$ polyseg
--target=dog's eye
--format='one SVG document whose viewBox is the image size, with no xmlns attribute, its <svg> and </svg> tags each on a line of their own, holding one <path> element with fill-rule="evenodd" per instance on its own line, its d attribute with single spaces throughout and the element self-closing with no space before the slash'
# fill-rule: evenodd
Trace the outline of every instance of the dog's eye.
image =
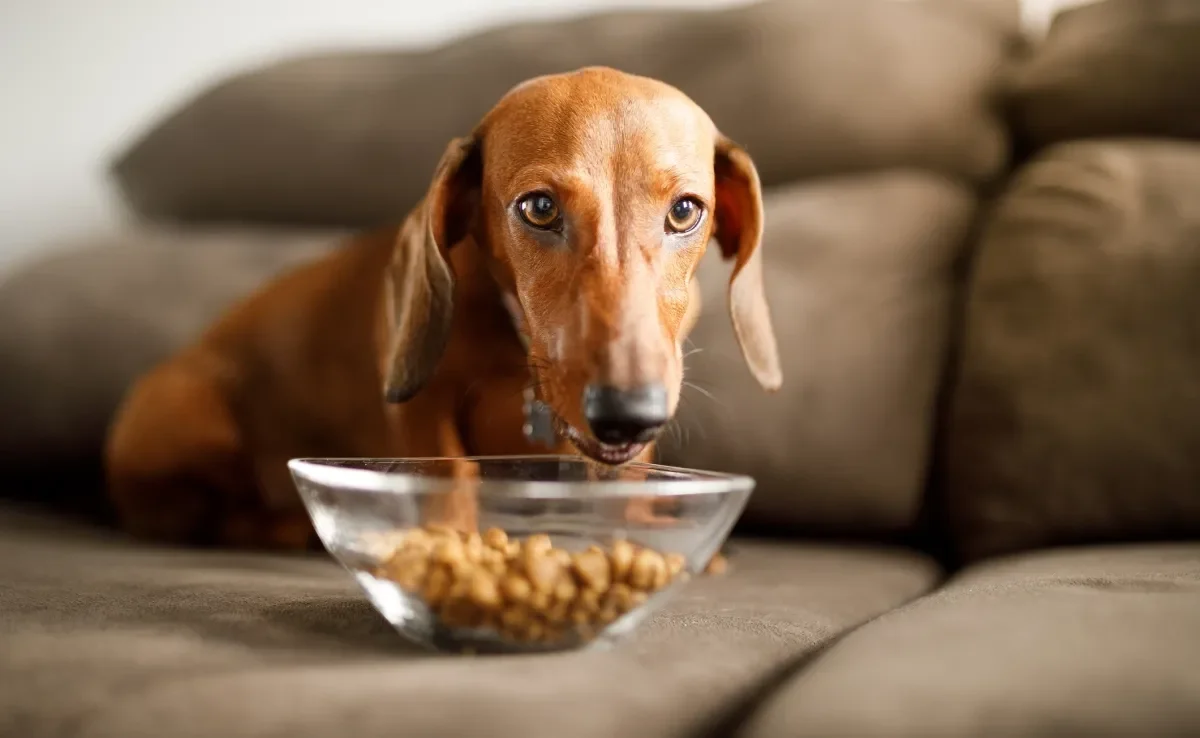
<svg viewBox="0 0 1200 738">
<path fill-rule="evenodd" d="M 559 221 L 560 212 L 554 200 L 548 195 L 544 193 L 534 193 L 523 198 L 517 206 L 522 218 L 532 227 L 545 230 L 553 229 Z"/>
<path fill-rule="evenodd" d="M 685 197 L 675 202 L 668 213 L 666 224 L 668 231 L 679 233 L 686 233 L 695 228 L 700 221 L 703 211 L 701 204 L 691 197 Z"/>
</svg>

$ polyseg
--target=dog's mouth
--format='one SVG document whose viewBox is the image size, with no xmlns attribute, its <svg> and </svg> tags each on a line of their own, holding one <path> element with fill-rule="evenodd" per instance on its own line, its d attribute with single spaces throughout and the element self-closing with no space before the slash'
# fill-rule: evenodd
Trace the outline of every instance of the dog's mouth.
<svg viewBox="0 0 1200 738">
<path fill-rule="evenodd" d="M 618 466 L 630 462 L 640 454 L 646 447 L 647 443 L 606 444 L 582 433 L 555 414 L 554 419 L 555 430 L 561 436 L 567 439 L 582 454 L 600 463 L 611 466 Z"/>
</svg>

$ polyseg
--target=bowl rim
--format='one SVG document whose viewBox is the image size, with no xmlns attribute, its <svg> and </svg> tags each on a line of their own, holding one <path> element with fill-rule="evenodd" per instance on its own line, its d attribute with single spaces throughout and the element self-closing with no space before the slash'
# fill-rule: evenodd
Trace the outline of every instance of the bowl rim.
<svg viewBox="0 0 1200 738">
<path fill-rule="evenodd" d="M 569 481 L 531 480 L 483 480 L 477 486 L 475 492 L 483 496 L 500 495 L 533 498 L 686 496 L 700 494 L 750 493 L 756 485 L 754 478 L 744 475 L 641 462 L 630 462 L 622 467 L 687 475 L 680 479 Z M 424 477 L 402 471 L 380 471 L 358 467 L 335 465 L 329 462 L 379 462 L 405 464 L 453 461 L 511 461 L 562 462 L 596 464 L 580 455 L 520 455 L 501 455 L 410 457 L 304 457 L 289 459 L 288 468 L 295 479 L 354 492 L 408 495 L 445 491 L 446 477 Z"/>
</svg>

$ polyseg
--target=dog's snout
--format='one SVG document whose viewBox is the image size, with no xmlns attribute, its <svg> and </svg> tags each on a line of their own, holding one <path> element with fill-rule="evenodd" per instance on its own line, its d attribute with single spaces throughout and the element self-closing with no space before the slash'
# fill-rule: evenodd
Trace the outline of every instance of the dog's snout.
<svg viewBox="0 0 1200 738">
<path fill-rule="evenodd" d="M 668 420 L 668 392 L 662 384 L 654 384 L 626 390 L 604 385 L 588 385 L 584 392 L 583 403 L 584 415 L 594 435 L 600 442 L 612 445 L 648 442 Z"/>
</svg>

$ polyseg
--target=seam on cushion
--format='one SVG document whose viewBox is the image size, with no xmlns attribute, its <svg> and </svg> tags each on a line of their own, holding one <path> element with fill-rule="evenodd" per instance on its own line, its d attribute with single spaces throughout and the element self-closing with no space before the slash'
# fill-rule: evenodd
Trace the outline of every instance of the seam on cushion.
<svg viewBox="0 0 1200 738">
<path fill-rule="evenodd" d="M 785 662 L 775 668 L 751 687 L 732 706 L 695 734 L 694 738 L 724 738 L 738 735 L 749 720 L 755 716 L 763 705 L 796 676 L 849 636 L 880 619 L 938 592 L 949 579 L 944 573 L 930 588 L 850 627 L 793 660 Z"/>
</svg>

